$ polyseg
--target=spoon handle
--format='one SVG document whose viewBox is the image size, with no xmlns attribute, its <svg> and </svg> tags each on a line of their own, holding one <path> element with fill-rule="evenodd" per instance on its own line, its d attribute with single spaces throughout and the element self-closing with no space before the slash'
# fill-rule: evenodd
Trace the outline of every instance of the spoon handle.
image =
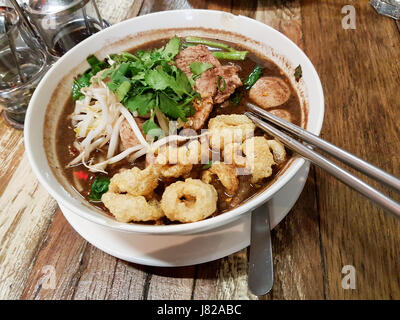
<svg viewBox="0 0 400 320">
<path fill-rule="evenodd" d="M 250 252 L 249 267 L 248 286 L 250 291 L 257 296 L 261 296 L 267 294 L 272 289 L 273 283 L 273 264 L 272 249 L 269 217 L 270 205 L 271 199 L 270 201 L 256 209 L 252 212 L 251 225 L 251 241 Z"/>
</svg>

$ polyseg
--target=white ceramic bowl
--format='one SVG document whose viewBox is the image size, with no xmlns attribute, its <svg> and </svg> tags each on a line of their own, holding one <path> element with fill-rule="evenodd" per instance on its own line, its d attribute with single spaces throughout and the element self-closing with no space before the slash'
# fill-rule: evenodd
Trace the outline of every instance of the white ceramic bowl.
<svg viewBox="0 0 400 320">
<path fill-rule="evenodd" d="M 147 234 L 194 234 L 226 225 L 240 218 L 268 200 L 292 179 L 296 173 L 304 164 L 304 159 L 296 156 L 287 168 L 268 189 L 230 212 L 195 223 L 160 226 L 120 223 L 89 204 L 69 185 L 61 173 L 55 153 L 55 136 L 56 122 L 69 95 L 73 77 L 86 69 L 85 57 L 93 53 L 102 58 L 109 54 L 126 50 L 149 41 L 173 36 L 196 35 L 223 39 L 241 44 L 267 57 L 278 65 L 287 75 L 299 94 L 303 110 L 303 125 L 312 133 L 319 134 L 323 122 L 324 110 L 323 92 L 319 78 L 312 64 L 305 54 L 291 40 L 272 28 L 258 21 L 242 16 L 237 16 L 224 12 L 205 10 L 179 10 L 156 13 L 138 17 L 120 23 L 98 33 L 76 46 L 66 54 L 53 66 L 40 83 L 31 100 L 25 122 L 25 144 L 28 157 L 34 172 L 43 186 L 64 208 L 85 219 L 107 228 L 124 232 Z M 303 78 L 297 83 L 294 78 L 294 69 L 300 64 L 303 71 Z"/>
</svg>

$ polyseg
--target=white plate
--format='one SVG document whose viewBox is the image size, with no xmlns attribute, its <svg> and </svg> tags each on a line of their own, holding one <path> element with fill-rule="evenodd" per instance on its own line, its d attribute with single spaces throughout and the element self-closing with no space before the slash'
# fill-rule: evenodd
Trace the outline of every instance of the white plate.
<svg viewBox="0 0 400 320">
<path fill-rule="evenodd" d="M 250 244 L 250 236 L 251 214 L 242 215 L 240 219 L 236 220 L 228 225 L 203 233 L 186 235 L 145 235 L 112 230 L 91 222 L 70 211 L 64 207 L 60 206 L 61 210 L 68 221 L 79 234 L 94 246 L 107 253 L 118 258 L 131 262 L 144 265 L 170 267 L 192 265 L 212 261 L 227 256 L 244 248 Z M 286 215 L 294 205 L 304 187 L 309 171 L 309 165 L 307 161 L 304 165 L 287 185 L 273 196 L 270 216 L 271 228 L 275 227 Z"/>
</svg>

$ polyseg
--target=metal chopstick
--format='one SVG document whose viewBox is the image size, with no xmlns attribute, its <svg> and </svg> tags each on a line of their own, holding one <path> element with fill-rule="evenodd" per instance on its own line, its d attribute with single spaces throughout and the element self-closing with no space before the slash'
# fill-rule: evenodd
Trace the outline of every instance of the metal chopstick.
<svg viewBox="0 0 400 320">
<path fill-rule="evenodd" d="M 260 119 L 254 114 L 250 112 L 244 113 L 259 127 L 270 134 L 275 137 L 289 148 L 301 155 L 319 167 L 323 169 L 347 185 L 360 193 L 378 204 L 384 209 L 398 217 L 400 217 L 400 204 L 369 185 L 322 156 L 315 152 L 310 148 L 297 141 L 292 137 L 284 133 L 273 126 Z"/>
<path fill-rule="evenodd" d="M 399 191 L 400 191 L 400 180 L 384 171 L 346 151 L 342 149 L 297 126 L 276 116 L 253 104 L 249 103 L 247 105 L 250 110 L 300 138 L 304 141 L 311 144 L 316 147 L 343 162 L 363 173 Z"/>
</svg>

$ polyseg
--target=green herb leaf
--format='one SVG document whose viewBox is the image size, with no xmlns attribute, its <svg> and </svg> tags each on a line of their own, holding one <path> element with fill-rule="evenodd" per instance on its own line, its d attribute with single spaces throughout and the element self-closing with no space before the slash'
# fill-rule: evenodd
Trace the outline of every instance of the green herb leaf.
<svg viewBox="0 0 400 320">
<path fill-rule="evenodd" d="M 179 118 L 180 118 L 184 121 L 186 121 L 186 116 L 184 111 L 182 108 L 178 107 L 178 103 L 174 100 L 164 93 L 160 93 L 159 96 L 160 106 L 160 110 L 166 115 L 171 118 L 175 120 Z"/>
<path fill-rule="evenodd" d="M 301 65 L 298 65 L 295 70 L 294 77 L 295 75 L 295 80 L 298 82 L 302 77 L 302 69 Z"/>
<path fill-rule="evenodd" d="M 110 178 L 103 176 L 96 176 L 91 186 L 91 192 L 88 198 L 92 201 L 101 201 L 101 199 L 102 195 L 108 191 L 109 186 L 110 182 Z"/>
<path fill-rule="evenodd" d="M 130 81 L 125 81 L 116 89 L 116 93 L 119 99 L 119 101 L 122 101 L 129 91 L 131 87 L 131 85 Z"/>
<path fill-rule="evenodd" d="M 211 168 L 213 162 L 212 161 L 211 159 L 208 164 L 203 165 L 202 169 L 205 170 L 207 170 Z"/>
<path fill-rule="evenodd" d="M 96 56 L 95 55 L 92 55 L 88 56 L 86 60 L 87 60 L 87 61 L 91 67 L 92 68 L 96 67 L 96 66 L 101 63 L 100 62 Z"/>
<path fill-rule="evenodd" d="M 195 110 L 191 104 L 194 98 L 199 96 L 194 89 L 194 80 L 188 78 L 184 72 L 177 68 L 173 59 L 179 52 L 181 45 L 181 40 L 175 36 L 164 47 L 154 50 L 144 50 L 138 51 L 134 54 L 123 52 L 120 54 L 111 54 L 110 57 L 114 62 L 102 76 L 102 80 L 107 79 L 107 87 L 117 95 L 120 101 L 126 108 L 132 112 L 136 111 L 142 116 L 146 115 L 150 112 L 154 113 L 157 108 L 168 117 L 174 119 L 181 119 L 186 122 L 187 117 L 193 114 Z M 81 88 L 90 85 L 90 80 L 96 70 L 103 66 L 103 62 L 98 61 L 96 57 L 90 57 L 89 60 L 92 67 L 82 80 L 78 79 L 74 84 L 73 96 L 77 99 L 84 96 L 80 93 Z M 194 66 L 197 75 L 214 66 L 210 64 L 200 64 Z M 156 123 L 153 119 L 147 122 L 146 127 L 154 130 Z"/>
<path fill-rule="evenodd" d="M 145 122 L 144 122 L 142 126 L 143 132 L 147 135 L 148 135 L 159 138 L 164 136 L 165 135 L 162 129 L 155 123 L 154 118 L 155 117 L 152 117 Z"/>
<path fill-rule="evenodd" d="M 126 107 L 126 108 L 132 112 L 133 112 L 137 110 L 141 116 L 144 116 L 148 114 L 153 107 L 154 109 L 155 103 L 155 97 L 154 93 L 150 92 L 134 96 L 127 100 Z"/>
<path fill-rule="evenodd" d="M 73 82 L 72 91 L 72 97 L 74 101 L 77 100 L 81 99 L 85 96 L 80 92 L 82 88 L 90 86 L 91 82 L 90 83 L 91 78 L 97 74 L 98 72 L 102 70 L 110 67 L 110 66 L 107 62 L 103 61 L 99 61 L 96 56 L 92 55 L 88 56 L 87 61 L 89 64 L 91 68 L 85 71 L 83 75 L 82 75 L 77 79 Z"/>
<path fill-rule="evenodd" d="M 171 85 L 171 81 L 170 77 L 166 73 L 159 69 L 152 69 L 147 72 L 145 76 L 145 80 L 146 82 L 152 89 L 157 90 L 164 90 Z"/>
<path fill-rule="evenodd" d="M 262 67 L 260 66 L 256 66 L 253 71 L 252 71 L 244 82 L 245 87 L 246 85 L 246 90 L 250 90 L 251 88 L 257 81 L 261 76 L 262 74 Z"/>
<path fill-rule="evenodd" d="M 190 64 L 190 69 L 193 74 L 194 78 L 199 76 L 204 72 L 209 69 L 213 68 L 214 66 L 213 64 L 205 62 L 204 63 L 202 62 L 195 61 L 191 63 Z"/>
<path fill-rule="evenodd" d="M 226 88 L 226 83 L 225 79 L 221 76 L 218 76 L 217 83 L 217 87 L 219 91 L 224 92 Z M 221 79 L 222 81 L 222 87 L 221 84 Z"/>
<path fill-rule="evenodd" d="M 175 36 L 171 39 L 170 39 L 166 46 L 164 50 L 164 56 L 172 60 L 179 52 L 180 45 L 181 43 L 180 39 L 176 36 Z"/>
<path fill-rule="evenodd" d="M 192 86 L 189 80 L 189 79 L 185 73 L 179 69 L 178 69 L 176 73 L 176 85 L 180 90 L 180 91 L 183 95 L 184 93 L 188 94 L 191 92 L 194 85 Z"/>
<path fill-rule="evenodd" d="M 237 89 L 231 96 L 230 99 L 233 104 L 233 105 L 238 106 L 241 100 L 242 96 L 242 91 L 241 91 Z"/>
</svg>

